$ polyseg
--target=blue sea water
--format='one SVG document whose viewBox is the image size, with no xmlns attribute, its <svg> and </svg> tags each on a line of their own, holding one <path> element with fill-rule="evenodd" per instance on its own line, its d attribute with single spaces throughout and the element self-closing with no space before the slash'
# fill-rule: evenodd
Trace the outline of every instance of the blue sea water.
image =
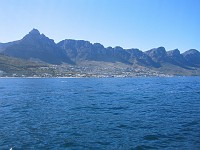
<svg viewBox="0 0 200 150">
<path fill-rule="evenodd" d="M 175 77 L 171 78 L 103 78 L 99 79 L 91 78 L 84 78 L 76 79 L 60 78 L 40 79 L 20 78 L 0 79 L 0 150 L 13 148 L 13 150 L 30 149 L 39 149 L 43 150 L 48 149 L 62 150 L 66 149 L 73 150 L 81 149 L 86 150 L 99 150 L 103 149 L 110 150 L 133 150 L 158 149 L 169 150 L 173 149 L 190 150 L 200 150 L 200 77 Z"/>
</svg>

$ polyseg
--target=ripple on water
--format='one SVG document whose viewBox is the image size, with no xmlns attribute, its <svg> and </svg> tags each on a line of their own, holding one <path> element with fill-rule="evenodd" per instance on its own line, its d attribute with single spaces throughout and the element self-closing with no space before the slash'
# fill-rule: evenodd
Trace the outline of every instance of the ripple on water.
<svg viewBox="0 0 200 150">
<path fill-rule="evenodd" d="M 124 79 L 38 79 L 4 79 L 0 79 L 1 84 L 0 89 L 0 149 L 8 149 L 13 146 L 13 150 L 22 149 L 68 149 L 73 150 L 80 149 L 82 150 L 87 149 L 131 149 L 135 150 L 158 149 L 185 149 L 200 150 L 200 99 L 199 95 L 200 83 L 200 78 L 176 78 L 142 78 L 128 79 Z"/>
<path fill-rule="evenodd" d="M 159 136 L 157 135 L 146 135 L 146 137 L 145 135 L 143 139 L 149 141 L 155 140 L 159 140 Z"/>
<path fill-rule="evenodd" d="M 139 145 L 134 148 L 131 148 L 131 150 L 157 150 L 159 148 L 156 147 L 144 145 Z"/>
<path fill-rule="evenodd" d="M 65 140 L 64 143 L 64 147 L 66 148 L 70 148 L 78 146 L 74 141 Z"/>
</svg>

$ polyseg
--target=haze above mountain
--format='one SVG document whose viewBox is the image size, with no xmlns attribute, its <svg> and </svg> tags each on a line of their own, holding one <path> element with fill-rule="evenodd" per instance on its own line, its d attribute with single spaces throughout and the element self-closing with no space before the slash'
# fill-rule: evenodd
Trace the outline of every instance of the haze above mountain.
<svg viewBox="0 0 200 150">
<path fill-rule="evenodd" d="M 151 68 L 161 68 L 167 65 L 177 66 L 186 69 L 190 69 L 193 67 L 200 68 L 200 51 L 193 49 L 191 49 L 181 54 L 178 49 L 168 51 L 163 47 L 154 48 L 150 50 L 143 52 L 138 49 L 124 49 L 118 46 L 113 48 L 114 47 L 105 47 L 99 43 L 95 43 L 93 44 L 88 41 L 67 39 L 59 42 L 60 43 L 55 43 L 54 40 L 50 39 L 43 34 L 42 34 L 36 29 L 34 29 L 31 31 L 20 40 L 12 42 L 6 43 L 0 43 L 0 53 L 9 56 L 23 59 L 59 65 L 63 64 L 67 64 L 78 65 L 84 62 L 93 62 L 93 61 L 101 63 L 102 62 L 114 63 L 119 62 L 131 66 L 139 66 Z"/>
</svg>

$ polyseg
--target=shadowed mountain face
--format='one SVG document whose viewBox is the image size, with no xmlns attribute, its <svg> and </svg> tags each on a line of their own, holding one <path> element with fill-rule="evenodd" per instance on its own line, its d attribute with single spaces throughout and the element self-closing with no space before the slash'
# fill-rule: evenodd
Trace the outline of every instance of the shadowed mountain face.
<svg viewBox="0 0 200 150">
<path fill-rule="evenodd" d="M 156 62 L 160 62 L 160 63 L 169 61 L 168 60 L 167 53 L 164 47 L 158 47 L 160 48 L 155 48 L 145 52 L 148 56 L 152 58 L 152 60 L 154 60 Z"/>
<path fill-rule="evenodd" d="M 70 61 L 67 56 L 65 52 L 55 44 L 53 40 L 50 39 L 43 34 L 40 34 L 38 30 L 34 29 L 21 40 L 20 41 L 9 46 L 3 51 L 4 54 L 15 57 L 26 59 L 30 59 L 42 61 L 52 64 L 60 64 L 63 62 L 69 63 Z"/>
<path fill-rule="evenodd" d="M 187 63 L 183 56 L 184 55 L 181 55 L 179 50 L 177 49 L 173 50 L 169 51 L 168 50 L 167 55 L 169 59 L 169 62 L 175 65 L 181 66 L 182 67 L 187 66 Z"/>
<path fill-rule="evenodd" d="M 192 50 L 189 50 L 183 53 L 183 56 L 185 60 L 186 60 L 189 65 L 196 67 L 200 67 L 200 52 L 194 49 L 190 49 Z"/>
<path fill-rule="evenodd" d="M 130 61 L 139 65 L 146 66 L 155 67 L 159 67 L 159 64 L 153 61 L 151 57 L 150 57 L 145 53 L 144 53 L 138 49 L 128 49 L 127 51 L 130 55 Z"/>
<path fill-rule="evenodd" d="M 76 62 L 79 62 L 87 60 L 88 61 L 99 61 L 112 62 L 112 63 L 116 62 L 120 62 L 131 65 L 134 64 L 136 64 L 146 66 L 151 66 L 155 67 L 158 66 L 150 57 L 141 51 L 137 49 L 132 49 L 126 50 L 118 46 L 114 48 L 110 47 L 106 48 L 102 45 L 98 43 L 91 44 L 90 42 L 81 40 L 65 40 L 58 43 L 58 46 L 65 50 L 67 54 L 71 59 L 72 60 Z"/>
<path fill-rule="evenodd" d="M 104 48 L 104 46 L 98 43 L 91 44 L 90 42 L 82 40 L 65 40 L 58 43 L 58 46 L 65 50 L 67 54 L 71 59 L 72 60 L 76 62 L 80 62 L 85 60 L 90 61 L 90 60 L 95 61 L 117 62 L 130 63 L 128 62 L 130 55 L 130 54 L 122 48 L 120 47 L 111 48 L 113 47 Z"/>
<path fill-rule="evenodd" d="M 18 43 L 20 41 L 14 41 L 12 42 L 4 43 L 0 43 L 0 52 L 2 52 L 7 48 L 12 45 Z"/>
<path fill-rule="evenodd" d="M 160 47 L 156 48 L 143 52 L 138 49 L 124 49 L 118 46 L 114 48 L 110 47 L 105 48 L 104 46 L 99 43 L 95 43 L 93 44 L 88 41 L 80 40 L 64 40 L 55 45 L 53 40 L 48 38 L 44 34 L 40 34 L 38 30 L 34 29 L 22 39 L 18 41 L 6 43 L 0 43 L 0 52 L 9 56 L 21 58 L 29 60 L 33 60 L 40 61 L 52 64 L 60 64 L 64 63 L 73 64 L 80 64 L 85 61 L 92 61 L 105 62 L 112 63 L 119 62 L 123 63 L 127 65 L 133 66 L 138 65 L 136 66 L 152 67 L 157 68 L 162 67 L 166 64 L 169 64 L 175 66 L 181 67 L 187 69 L 191 67 L 200 67 L 200 52 L 196 50 L 192 49 L 181 54 L 179 50 L 177 49 L 169 51 L 166 51 L 164 47 Z"/>
<path fill-rule="evenodd" d="M 105 48 L 103 46 L 99 44 L 100 45 L 94 44 L 94 45 L 87 41 L 81 40 L 66 40 L 59 42 L 57 45 L 64 50 L 71 59 L 72 60 L 76 62 L 76 61 L 91 60 L 95 60 L 99 58 L 101 53 L 101 50 Z"/>
<path fill-rule="evenodd" d="M 171 64 L 185 68 L 192 67 L 199 67 L 200 65 L 200 55 L 199 51 L 192 49 L 187 51 L 182 54 L 179 53 L 181 52 L 177 49 L 169 51 L 166 51 L 164 47 L 158 47 L 160 48 L 155 48 L 145 52 L 148 56 L 152 58 L 152 60 L 160 64 L 160 65 L 165 64 Z"/>
</svg>

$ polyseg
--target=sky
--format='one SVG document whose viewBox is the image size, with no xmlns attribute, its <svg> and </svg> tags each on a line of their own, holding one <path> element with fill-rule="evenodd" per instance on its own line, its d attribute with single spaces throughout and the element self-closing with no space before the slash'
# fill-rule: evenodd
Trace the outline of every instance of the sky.
<svg viewBox="0 0 200 150">
<path fill-rule="evenodd" d="M 106 47 L 113 46 L 111 47 L 120 46 L 127 49 L 130 48 L 138 48 L 143 51 L 158 47 L 163 46 L 168 50 L 178 49 L 183 52 L 189 49 L 196 49 L 200 51 L 200 0 L 0 0 L 0 42 L 4 43 L 6 42 L 18 40 L 35 28 L 48 37 L 55 40 L 56 43 L 62 40 L 67 39 L 87 40 L 93 43 L 101 43 Z"/>
</svg>

